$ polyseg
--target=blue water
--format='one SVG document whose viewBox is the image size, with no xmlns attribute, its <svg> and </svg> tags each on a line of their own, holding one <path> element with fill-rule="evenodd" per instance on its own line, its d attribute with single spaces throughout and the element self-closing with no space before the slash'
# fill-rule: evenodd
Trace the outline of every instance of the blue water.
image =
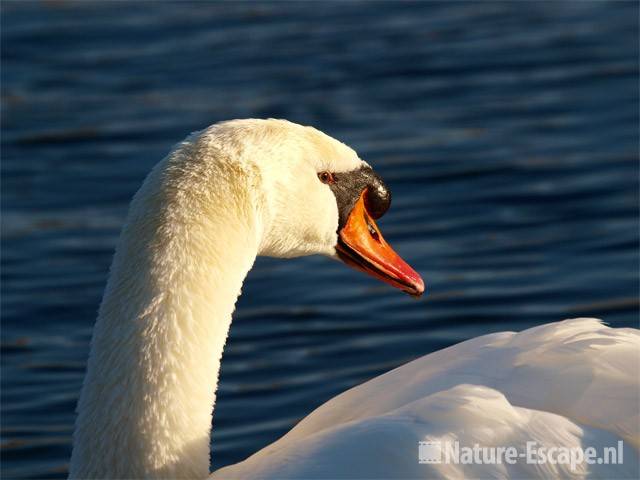
<svg viewBox="0 0 640 480">
<path fill-rule="evenodd" d="M 91 331 L 115 243 L 130 199 L 151 166 L 188 133 L 225 118 L 281 117 L 317 127 L 351 145 L 381 173 L 394 192 L 394 205 L 380 224 L 388 240 L 424 277 L 430 294 L 418 301 L 322 257 L 288 261 L 260 260 L 248 278 L 225 353 L 214 423 L 213 466 L 237 462 L 279 437 L 314 408 L 341 391 L 414 358 L 482 333 L 523 328 L 568 317 L 598 316 L 618 327 L 638 324 L 638 290 L 638 6 L 637 2 L 318 3 L 27 2 L 3 1 L 2 16 L 2 478 L 63 478 L 67 469 L 75 404 L 83 376 Z"/>
</svg>

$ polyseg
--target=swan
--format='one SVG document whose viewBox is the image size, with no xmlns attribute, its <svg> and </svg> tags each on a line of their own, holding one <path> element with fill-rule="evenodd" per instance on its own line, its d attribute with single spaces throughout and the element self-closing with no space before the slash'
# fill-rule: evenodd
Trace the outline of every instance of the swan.
<svg viewBox="0 0 640 480">
<path fill-rule="evenodd" d="M 207 478 L 210 474 L 210 430 L 220 364 L 235 305 L 245 278 L 258 255 L 285 257 L 320 254 L 340 260 L 415 297 L 425 292 L 423 280 L 385 241 L 375 221 L 388 210 L 392 196 L 381 178 L 351 148 L 313 128 L 279 120 L 246 119 L 218 123 L 188 137 L 155 166 L 134 197 L 115 254 L 94 330 L 86 374 L 78 404 L 69 478 Z M 565 476 L 638 477 L 640 337 L 636 329 L 611 329 L 596 319 L 573 319 L 516 333 L 504 332 L 478 337 L 418 359 L 345 392 L 318 408 L 278 441 L 237 464 L 215 471 L 211 479 L 393 478 L 530 477 L 546 478 Z M 419 442 L 453 442 L 470 445 L 525 447 L 531 440 L 544 447 L 616 447 L 624 461 L 616 465 L 547 463 L 485 464 L 419 463 Z"/>
</svg>

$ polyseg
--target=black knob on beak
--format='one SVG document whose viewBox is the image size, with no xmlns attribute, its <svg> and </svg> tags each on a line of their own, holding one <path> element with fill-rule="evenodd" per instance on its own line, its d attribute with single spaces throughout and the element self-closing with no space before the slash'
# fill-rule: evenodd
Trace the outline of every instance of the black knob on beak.
<svg viewBox="0 0 640 480">
<path fill-rule="evenodd" d="M 368 213 L 375 219 L 377 219 L 383 216 L 389 208 L 391 203 L 391 193 L 379 176 L 371 171 L 371 179 L 367 187 L 367 193 L 365 198 L 365 202 Z"/>
<path fill-rule="evenodd" d="M 389 208 L 391 201 L 391 193 L 380 177 L 368 166 L 364 166 L 353 171 L 333 173 L 334 182 L 328 185 L 336 197 L 339 214 L 339 229 L 344 226 L 355 204 L 365 190 L 367 192 L 364 199 L 367 212 L 374 219 L 380 218 Z"/>
</svg>

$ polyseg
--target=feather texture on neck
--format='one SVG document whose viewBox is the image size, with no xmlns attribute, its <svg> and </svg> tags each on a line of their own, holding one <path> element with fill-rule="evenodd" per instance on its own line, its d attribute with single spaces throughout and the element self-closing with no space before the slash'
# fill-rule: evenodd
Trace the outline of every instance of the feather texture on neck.
<svg viewBox="0 0 640 480">
<path fill-rule="evenodd" d="M 261 242 L 262 220 L 259 171 L 249 162 L 242 162 L 228 144 L 213 145 L 208 135 L 193 135 L 179 146 L 153 170 L 135 197 L 112 264 L 110 277 L 95 327 L 87 374 L 79 403 L 70 474 L 71 478 L 205 478 L 209 471 L 209 453 L 211 418 L 221 358 L 231 321 L 231 316 L 244 279 L 255 259 Z"/>
</svg>

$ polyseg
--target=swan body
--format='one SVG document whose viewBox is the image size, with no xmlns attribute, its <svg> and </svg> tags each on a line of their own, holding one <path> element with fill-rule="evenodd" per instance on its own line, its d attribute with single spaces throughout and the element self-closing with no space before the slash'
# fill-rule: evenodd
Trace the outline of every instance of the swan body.
<svg viewBox="0 0 640 480">
<path fill-rule="evenodd" d="M 612 329 L 593 319 L 574 319 L 533 328 L 519 333 L 505 332 L 481 336 L 420 358 L 354 388 L 330 400 L 301 421 L 285 436 L 242 462 L 219 470 L 211 476 L 215 479 L 262 479 L 391 478 L 397 479 L 444 478 L 638 478 L 640 380 L 640 333 L 633 329 Z M 512 446 L 520 452 L 527 452 L 527 442 L 535 442 L 536 447 L 595 448 L 600 455 L 606 447 L 617 447 L 622 440 L 623 463 L 618 465 L 576 463 L 573 471 L 570 464 L 527 464 L 523 458 L 514 464 L 418 464 L 418 441 L 448 442 L 470 447 L 476 444 L 489 447 Z"/>
<path fill-rule="evenodd" d="M 374 221 L 388 209 L 391 197 L 383 182 L 352 149 L 314 129 L 279 120 L 239 120 L 217 124 L 187 138 L 152 170 L 133 200 L 116 251 L 95 326 L 86 375 L 78 405 L 69 478 L 206 478 L 209 474 L 210 428 L 220 363 L 237 296 L 258 254 L 285 258 L 316 253 L 337 258 L 415 296 L 425 290 L 421 278 L 386 243 Z M 452 465 L 418 465 L 417 440 L 455 438 L 488 444 L 521 443 L 528 436 L 547 444 L 577 445 L 588 441 L 608 443 L 623 439 L 626 473 L 637 473 L 639 340 L 636 330 L 612 330 L 593 320 L 572 320 L 522 332 L 489 335 L 431 354 L 342 394 L 315 411 L 279 441 L 237 465 L 218 470 L 213 478 L 279 478 L 520 476 L 565 474 L 560 466 L 520 470 L 499 465 L 479 471 Z"/>
</svg>

